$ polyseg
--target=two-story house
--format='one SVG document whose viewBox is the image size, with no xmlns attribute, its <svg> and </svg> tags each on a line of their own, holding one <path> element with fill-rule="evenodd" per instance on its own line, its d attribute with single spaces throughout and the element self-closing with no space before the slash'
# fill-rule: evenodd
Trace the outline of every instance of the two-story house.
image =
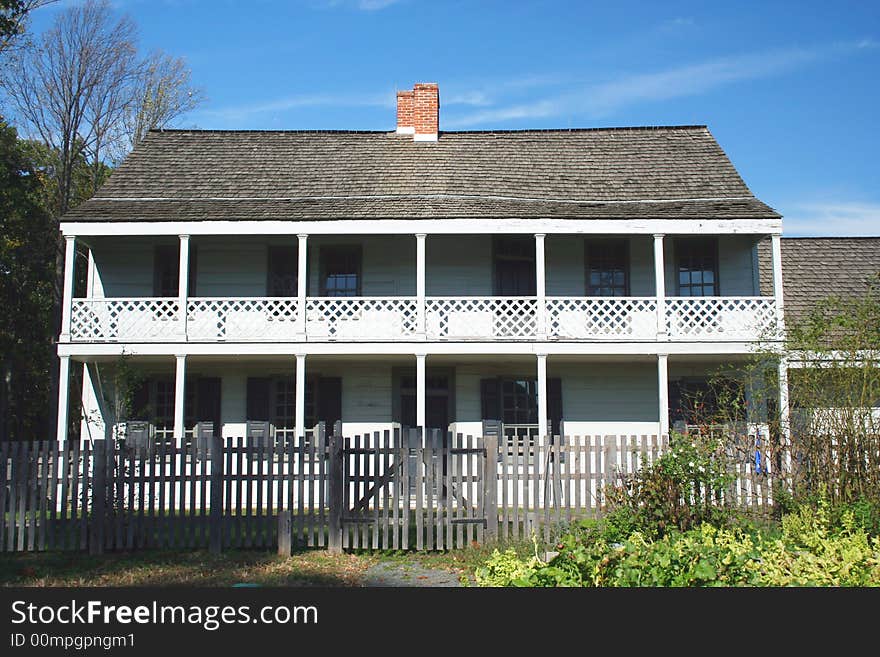
<svg viewBox="0 0 880 657">
<path fill-rule="evenodd" d="M 391 131 L 152 131 L 95 195 L 63 218 L 61 226 L 67 247 L 63 325 L 58 348 L 63 383 L 68 381 L 72 361 L 85 362 L 82 436 L 102 437 L 116 421 L 106 392 L 121 356 L 143 376 L 134 401 L 136 418 L 148 420 L 157 436 L 182 437 L 201 421 L 226 436 L 244 436 L 250 426 L 268 423 L 277 436 L 340 419 L 346 435 L 388 428 L 393 422 L 479 435 L 483 419 L 500 419 L 507 433 L 570 434 L 666 434 L 677 417 L 677 398 L 723 364 L 741 362 L 782 317 L 781 216 L 753 195 L 706 126 L 441 132 L 437 84 L 419 84 L 398 96 L 397 128 Z M 88 246 L 88 285 L 84 298 L 73 298 L 75 244 Z M 757 245 L 770 237 L 773 285 L 761 295 Z M 58 439 L 68 436 L 67 386 L 60 386 Z"/>
</svg>

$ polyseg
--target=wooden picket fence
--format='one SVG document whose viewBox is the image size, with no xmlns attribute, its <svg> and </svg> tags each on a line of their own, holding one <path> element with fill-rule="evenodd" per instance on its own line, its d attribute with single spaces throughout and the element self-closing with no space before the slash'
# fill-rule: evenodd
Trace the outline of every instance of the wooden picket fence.
<svg viewBox="0 0 880 657">
<path fill-rule="evenodd" d="M 556 529 L 580 518 L 600 516 L 605 506 L 604 488 L 658 458 L 669 446 L 665 437 L 649 436 L 476 437 L 448 433 L 392 430 L 350 437 L 326 436 L 321 424 L 309 436 L 277 442 L 266 439 L 199 438 L 183 444 L 126 445 L 123 441 L 60 444 L 50 441 L 0 443 L 0 551 L 83 550 L 191 549 L 290 548 L 445 550 L 496 540 L 526 539 L 536 532 L 549 541 Z M 747 448 L 737 463 L 736 481 L 715 498 L 760 512 L 772 506 L 772 476 L 754 467 Z M 765 469 L 773 456 L 764 452 Z"/>
</svg>

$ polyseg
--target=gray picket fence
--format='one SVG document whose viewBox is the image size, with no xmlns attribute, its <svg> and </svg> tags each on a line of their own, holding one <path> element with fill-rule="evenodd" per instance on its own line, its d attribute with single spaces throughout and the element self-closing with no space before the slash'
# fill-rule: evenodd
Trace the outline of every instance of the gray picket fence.
<svg viewBox="0 0 880 657">
<path fill-rule="evenodd" d="M 96 554 L 108 550 L 277 548 L 285 554 L 293 548 L 445 550 L 491 541 L 524 539 L 536 532 L 549 541 L 556 529 L 578 519 L 602 515 L 605 488 L 656 459 L 669 446 L 664 436 L 630 436 L 478 437 L 432 431 L 393 430 L 349 437 L 324 434 L 322 424 L 307 436 L 294 439 L 197 438 L 182 444 L 165 443 L 126 445 L 124 441 L 60 444 L 50 441 L 0 443 L 0 551 L 87 550 Z M 772 478 L 742 458 L 737 466 L 736 480 L 719 498 L 758 512 L 772 505 Z"/>
</svg>

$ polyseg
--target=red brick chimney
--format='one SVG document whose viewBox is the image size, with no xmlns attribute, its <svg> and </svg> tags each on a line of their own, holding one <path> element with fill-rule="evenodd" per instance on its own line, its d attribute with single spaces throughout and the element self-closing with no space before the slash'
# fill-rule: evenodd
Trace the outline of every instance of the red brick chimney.
<svg viewBox="0 0 880 657">
<path fill-rule="evenodd" d="M 413 91 L 401 91 L 397 93 L 397 134 L 413 134 L 414 141 L 437 141 L 439 130 L 439 86 L 435 83 L 415 83 Z"/>
</svg>

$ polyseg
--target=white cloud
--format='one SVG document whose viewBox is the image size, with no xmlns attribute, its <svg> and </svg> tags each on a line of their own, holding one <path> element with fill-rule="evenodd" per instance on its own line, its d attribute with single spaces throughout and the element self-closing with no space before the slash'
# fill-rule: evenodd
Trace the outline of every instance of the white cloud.
<svg viewBox="0 0 880 657">
<path fill-rule="evenodd" d="M 214 109 L 207 109 L 199 111 L 195 115 L 227 121 L 242 121 L 257 115 L 282 112 L 303 107 L 333 106 L 340 107 L 382 107 L 393 108 L 395 101 L 393 94 L 370 94 L 346 96 L 328 94 L 298 95 L 263 101 L 242 105 L 222 107 Z"/>
<path fill-rule="evenodd" d="M 586 85 L 577 91 L 541 99 L 528 103 L 518 103 L 458 116 L 447 117 L 443 123 L 448 127 L 468 127 L 500 121 L 524 118 L 539 118 L 564 114 L 592 118 L 608 116 L 620 108 L 646 102 L 655 102 L 700 94 L 737 82 L 778 76 L 816 61 L 853 53 L 857 50 L 865 48 L 864 41 L 807 48 L 793 48 L 712 59 L 701 63 L 686 65 L 648 73 L 623 74 L 613 81 Z"/>
<path fill-rule="evenodd" d="M 353 7 L 359 10 L 366 11 L 376 11 L 384 9 L 402 1 L 403 0 L 320 0 L 314 7 L 325 9 L 330 9 L 340 7 Z"/>
<path fill-rule="evenodd" d="M 880 236 L 880 203 L 843 201 L 843 202 L 800 203 L 792 205 L 790 210 L 783 210 L 783 228 L 785 236 Z"/>
</svg>

